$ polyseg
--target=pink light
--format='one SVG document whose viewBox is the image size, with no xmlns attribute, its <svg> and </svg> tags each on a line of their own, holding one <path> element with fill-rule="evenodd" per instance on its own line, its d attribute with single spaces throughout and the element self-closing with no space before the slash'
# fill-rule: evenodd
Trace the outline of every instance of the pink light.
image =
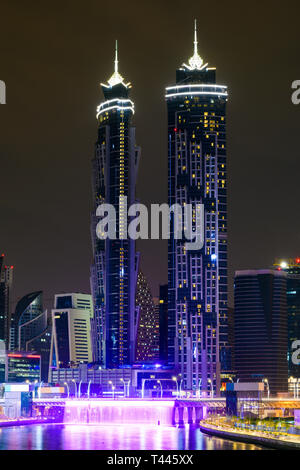
<svg viewBox="0 0 300 470">
<path fill-rule="evenodd" d="M 126 425 L 130 424 L 139 425 L 172 425 L 174 411 L 175 401 L 165 400 L 144 400 L 140 399 L 124 400 L 108 400 L 104 399 L 82 400 L 73 399 L 69 400 L 65 400 L 64 424 L 103 424 Z"/>
<path fill-rule="evenodd" d="M 68 406 L 72 406 L 79 407 L 77 406 L 85 407 L 89 404 L 92 406 L 114 406 L 127 408 L 128 407 L 147 407 L 147 406 L 151 407 L 155 406 L 156 407 L 174 407 L 174 401 L 158 400 L 116 400 L 108 400 L 104 399 L 94 400 L 77 400 L 72 399 L 70 400 L 64 400 Z"/>
</svg>

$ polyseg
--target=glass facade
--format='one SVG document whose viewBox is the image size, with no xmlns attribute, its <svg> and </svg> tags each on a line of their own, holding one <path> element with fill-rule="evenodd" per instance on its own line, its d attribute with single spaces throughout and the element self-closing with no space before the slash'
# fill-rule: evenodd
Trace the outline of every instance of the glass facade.
<svg viewBox="0 0 300 470">
<path fill-rule="evenodd" d="M 178 204 L 182 207 L 187 204 L 192 204 L 194 209 L 198 203 L 204 205 L 204 246 L 199 250 L 186 250 L 185 240 L 176 240 L 174 234 L 174 218 L 171 214 L 171 237 L 169 241 L 168 254 L 168 362 L 180 372 L 184 379 L 184 387 L 189 390 L 201 390 L 202 394 L 220 390 L 220 370 L 229 368 L 229 352 L 227 340 L 227 184 L 226 161 L 226 116 L 227 86 L 216 85 L 216 73 L 214 68 L 209 68 L 202 60 L 197 51 L 197 40 L 195 32 L 194 56 L 176 72 L 176 85 L 166 88 L 166 97 L 168 112 L 168 177 L 169 205 Z"/>
<path fill-rule="evenodd" d="M 24 382 L 27 380 L 33 383 L 35 380 L 40 381 L 40 356 L 38 355 L 14 352 L 15 353 L 8 353 L 7 355 L 8 375 L 7 382 L 11 383 L 16 382 Z"/>
</svg>

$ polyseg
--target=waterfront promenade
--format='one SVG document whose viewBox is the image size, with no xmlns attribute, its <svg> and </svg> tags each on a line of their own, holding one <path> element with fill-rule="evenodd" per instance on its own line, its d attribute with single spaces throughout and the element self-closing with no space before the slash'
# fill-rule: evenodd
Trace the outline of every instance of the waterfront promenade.
<svg viewBox="0 0 300 470">
<path fill-rule="evenodd" d="M 201 432 L 214 436 L 229 439 L 240 442 L 259 445 L 275 449 L 291 449 L 300 450 L 300 435 L 285 432 L 276 430 L 276 431 L 253 429 L 247 429 L 235 426 L 232 420 L 225 417 L 211 417 L 200 422 L 200 428 Z"/>
</svg>

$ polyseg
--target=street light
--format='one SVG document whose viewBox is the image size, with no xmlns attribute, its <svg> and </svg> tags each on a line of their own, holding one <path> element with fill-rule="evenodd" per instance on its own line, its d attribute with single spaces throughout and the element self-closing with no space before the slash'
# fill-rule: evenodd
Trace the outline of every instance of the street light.
<svg viewBox="0 0 300 470">
<path fill-rule="evenodd" d="M 160 380 L 156 381 L 160 384 L 161 394 L 161 400 L 163 396 L 163 390 L 162 385 Z"/>
<path fill-rule="evenodd" d="M 92 381 L 90 380 L 88 386 L 87 394 L 88 396 L 88 400 L 90 397 L 90 386 Z"/>
<path fill-rule="evenodd" d="M 114 398 L 115 392 L 114 394 L 115 386 L 114 388 L 113 384 L 111 380 L 107 382 L 112 386 L 111 389 L 112 387 L 113 400 Z"/>
<path fill-rule="evenodd" d="M 127 382 L 122 378 L 119 380 L 123 383 L 124 391 L 124 397 L 129 397 L 129 392 L 130 378 Z M 127 392 L 126 390 L 127 388 Z"/>
<path fill-rule="evenodd" d="M 178 384 L 177 377 L 173 376 L 172 379 L 172 380 L 176 382 L 176 398 L 178 398 L 178 392 L 179 392 L 178 388 Z"/>
<path fill-rule="evenodd" d="M 269 383 L 267 378 L 264 378 L 263 381 L 267 386 L 268 400 L 270 397 L 270 390 Z"/>
<path fill-rule="evenodd" d="M 67 388 L 68 397 L 69 399 L 69 387 L 67 382 L 64 382 L 64 386 L 65 384 Z"/>
<path fill-rule="evenodd" d="M 201 398 L 201 392 L 202 378 L 200 378 L 199 381 L 199 398 Z"/>
<path fill-rule="evenodd" d="M 77 391 L 77 385 L 75 379 L 72 379 L 73 384 L 74 382 L 75 388 L 75 398 L 79 397 L 78 396 Z"/>
<path fill-rule="evenodd" d="M 81 388 L 82 380 L 80 380 L 79 386 L 79 390 L 78 395 L 80 399 L 81 396 Z"/>
<path fill-rule="evenodd" d="M 127 383 L 127 396 L 129 399 L 130 392 L 130 388 L 129 390 L 131 380 L 129 379 Z"/>
<path fill-rule="evenodd" d="M 213 398 L 213 393 L 214 395 L 213 390 L 213 384 L 211 379 L 209 377 L 208 379 L 208 383 L 212 384 L 211 385 L 211 398 Z"/>
<path fill-rule="evenodd" d="M 126 397 L 126 393 L 125 382 L 123 378 L 120 379 L 120 380 L 123 384 L 123 393 L 124 397 Z"/>
<path fill-rule="evenodd" d="M 36 385 L 38 382 L 38 380 L 35 380 L 34 383 L 34 398 L 36 398 Z"/>
<path fill-rule="evenodd" d="M 40 400 L 41 397 L 41 388 L 43 384 L 43 380 L 42 383 L 41 381 L 38 389 L 38 396 Z"/>
</svg>

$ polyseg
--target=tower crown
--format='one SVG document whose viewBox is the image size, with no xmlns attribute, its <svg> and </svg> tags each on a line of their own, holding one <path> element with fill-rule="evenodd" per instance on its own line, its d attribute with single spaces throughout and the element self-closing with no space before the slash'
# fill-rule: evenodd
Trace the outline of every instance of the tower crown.
<svg viewBox="0 0 300 470">
<path fill-rule="evenodd" d="M 186 69 L 191 70 L 202 70 L 206 68 L 208 64 L 208 63 L 204 64 L 204 62 L 198 52 L 197 30 L 197 22 L 195 18 L 194 23 L 194 53 L 192 57 L 191 56 L 188 62 L 190 64 L 188 65 L 184 63 L 183 65 Z"/>
<path fill-rule="evenodd" d="M 108 81 L 108 85 L 101 83 L 102 86 L 107 88 L 111 88 L 117 85 L 121 84 L 127 88 L 128 88 L 132 85 L 130 83 L 124 84 L 124 79 L 120 74 L 118 70 L 118 43 L 116 39 L 115 48 L 115 54 L 114 67 L 114 71 Z"/>
</svg>

